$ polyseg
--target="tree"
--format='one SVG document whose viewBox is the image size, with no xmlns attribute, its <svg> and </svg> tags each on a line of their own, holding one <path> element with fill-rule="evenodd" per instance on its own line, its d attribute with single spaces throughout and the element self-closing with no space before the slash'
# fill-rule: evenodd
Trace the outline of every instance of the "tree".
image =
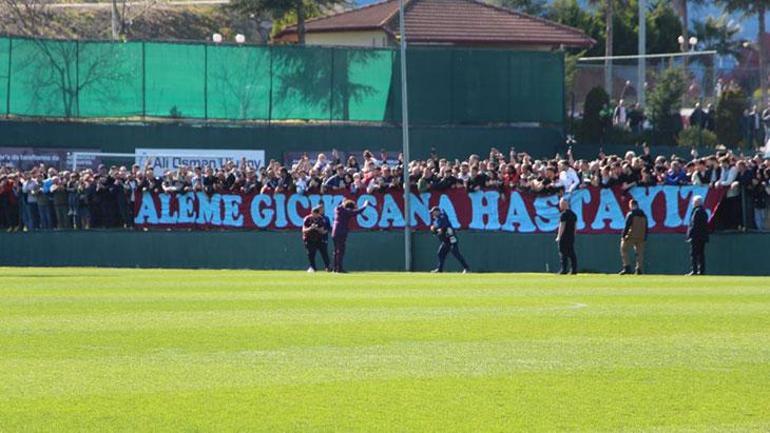
<svg viewBox="0 0 770 433">
<path fill-rule="evenodd" d="M 328 7 L 342 2 L 339 0 L 232 0 L 231 7 L 242 13 L 259 16 L 268 16 L 272 18 L 274 22 L 296 23 L 298 42 L 299 45 L 304 45 L 306 37 L 305 23 L 307 19 L 313 16 L 321 14 L 323 8 Z M 278 30 L 277 25 L 274 30 Z"/>
<path fill-rule="evenodd" d="M 582 123 L 579 132 L 579 140 L 583 142 L 592 143 L 596 143 L 600 142 L 604 135 L 605 130 L 608 126 L 606 120 L 602 115 L 602 111 L 607 109 L 609 104 L 609 95 L 600 87 L 595 87 L 588 92 L 584 105 L 584 110 Z"/>
<path fill-rule="evenodd" d="M 743 140 L 741 128 L 743 114 L 749 107 L 746 95 L 739 86 L 732 85 L 723 91 L 721 96 L 717 104 L 715 120 L 716 128 L 716 133 L 720 143 L 730 147 L 735 146 Z"/>
<path fill-rule="evenodd" d="M 684 70 L 676 68 L 670 68 L 662 73 L 648 99 L 648 115 L 655 129 L 656 137 L 660 144 L 670 145 L 675 144 L 677 136 L 681 129 L 681 119 L 679 115 L 682 105 L 682 98 L 687 88 L 687 80 Z"/>
<path fill-rule="evenodd" d="M 613 56 L 614 34 L 615 6 L 616 0 L 589 0 L 589 3 L 596 5 L 596 4 L 600 4 L 604 11 L 605 26 L 605 30 L 604 34 L 605 38 L 605 66 L 604 70 L 605 76 L 605 90 L 611 97 L 612 93 L 612 78 L 613 74 L 612 67 L 613 65 L 611 57 Z"/>
<path fill-rule="evenodd" d="M 111 31 L 113 40 L 125 39 L 130 35 L 130 31 L 134 20 L 142 16 L 155 6 L 158 0 L 150 0 L 143 2 L 131 2 L 124 0 L 111 0 Z"/>
<path fill-rule="evenodd" d="M 494 5 L 500 6 L 535 16 L 541 16 L 545 14 L 547 5 L 545 0 L 492 0 L 490 3 Z"/>
<path fill-rule="evenodd" d="M 581 29 L 590 37 L 598 42 L 586 52 L 586 56 L 597 56 L 604 53 L 603 32 L 603 22 L 601 18 L 594 15 L 580 5 L 577 0 L 554 0 L 546 12 L 546 18 L 555 22 L 577 28 Z"/>
<path fill-rule="evenodd" d="M 682 34 L 682 24 L 679 18 L 669 2 L 661 0 L 651 5 L 651 9 L 647 16 L 647 53 L 651 54 L 670 53 L 678 51 L 679 47 L 677 40 L 677 36 Z"/>
<path fill-rule="evenodd" d="M 763 105 L 767 105 L 768 100 L 767 95 L 767 90 L 766 61 L 765 57 L 766 53 L 765 40 L 766 27 L 765 18 L 767 10 L 770 6 L 770 0 L 718 0 L 725 8 L 729 12 L 739 12 L 747 16 L 756 15 L 758 22 L 758 28 L 757 43 L 758 47 L 760 83 L 762 102 Z"/>
<path fill-rule="evenodd" d="M 732 22 L 729 16 L 725 14 L 717 18 L 710 16 L 703 21 L 693 20 L 693 32 L 698 39 L 704 50 L 713 50 L 717 51 L 719 55 L 737 57 L 740 49 L 740 43 L 736 38 L 740 32 L 740 26 Z M 713 58 L 706 56 L 699 56 L 697 60 L 711 64 Z"/>
</svg>

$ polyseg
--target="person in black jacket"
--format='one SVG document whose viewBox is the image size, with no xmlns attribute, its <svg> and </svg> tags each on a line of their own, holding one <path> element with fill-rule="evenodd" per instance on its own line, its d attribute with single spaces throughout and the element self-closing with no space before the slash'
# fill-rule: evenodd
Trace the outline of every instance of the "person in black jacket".
<svg viewBox="0 0 770 433">
<path fill-rule="evenodd" d="M 302 234 L 310 266 L 308 272 L 316 272 L 316 252 L 320 253 L 324 263 L 325 269 L 329 273 L 331 270 L 327 247 L 328 243 L 328 235 L 331 230 L 331 225 L 328 217 L 324 216 L 324 209 L 323 204 L 320 204 L 312 209 L 312 213 L 305 217 L 303 224 Z"/>
<path fill-rule="evenodd" d="M 703 206 L 703 201 L 702 197 L 698 195 L 693 198 L 693 203 L 694 207 L 688 229 L 687 234 L 687 240 L 690 244 L 691 258 L 691 271 L 688 275 L 705 275 L 705 246 L 709 239 L 708 224 L 708 217 L 706 211 Z"/>
<path fill-rule="evenodd" d="M 570 204 L 568 200 L 562 198 L 559 203 L 559 208 L 561 212 L 559 225 L 556 240 L 555 240 L 558 245 L 561 266 L 559 274 L 567 274 L 568 266 L 568 261 L 571 262 L 571 274 L 576 275 L 578 272 L 577 258 L 574 246 L 576 230 L 577 216 L 570 208 Z"/>
</svg>

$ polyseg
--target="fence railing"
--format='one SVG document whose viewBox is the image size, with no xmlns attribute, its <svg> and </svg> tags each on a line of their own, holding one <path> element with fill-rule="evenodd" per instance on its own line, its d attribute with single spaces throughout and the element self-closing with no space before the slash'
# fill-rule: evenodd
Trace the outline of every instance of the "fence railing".
<svg viewBox="0 0 770 433">
<path fill-rule="evenodd" d="M 748 99 L 760 100 L 760 71 L 758 67 L 738 64 L 730 65 L 716 62 L 710 57 L 706 57 L 685 63 L 680 60 L 674 63 L 664 60 L 647 60 L 645 81 L 648 93 L 654 89 L 658 79 L 666 69 L 673 66 L 686 71 L 687 87 L 683 100 L 684 107 L 691 107 L 697 102 L 704 104 L 716 103 L 721 90 L 730 85 L 739 87 Z M 594 87 L 604 88 L 606 69 L 602 63 L 581 63 L 576 67 L 567 92 L 570 106 L 574 102 L 577 110 L 581 110 L 587 94 Z M 637 102 L 640 81 L 637 63 L 624 62 L 612 64 L 612 92 L 611 99 L 615 101 L 623 99 L 627 102 Z"/>
<path fill-rule="evenodd" d="M 398 52 L 390 49 L 194 44 L 155 42 L 124 42 L 32 39 L 11 37 L 0 40 L 0 115 L 75 118 L 113 118 L 156 117 L 264 121 L 315 121 L 400 122 L 400 80 Z M 531 122 L 561 124 L 564 118 L 563 58 L 561 53 L 474 49 L 432 48 L 410 48 L 408 56 L 411 120 L 415 124 L 481 124 Z"/>
</svg>

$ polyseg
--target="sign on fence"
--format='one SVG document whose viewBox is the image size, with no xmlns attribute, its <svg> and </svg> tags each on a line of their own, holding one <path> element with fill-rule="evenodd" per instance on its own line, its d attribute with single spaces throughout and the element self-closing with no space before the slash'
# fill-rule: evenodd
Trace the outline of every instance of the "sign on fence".
<svg viewBox="0 0 770 433">
<path fill-rule="evenodd" d="M 352 195 L 254 194 L 218 194 L 208 195 L 204 193 L 164 194 L 143 193 L 136 201 L 135 224 L 147 228 L 240 229 L 263 229 L 292 230 L 301 228 L 303 219 L 315 205 L 323 202 L 329 215 L 346 198 L 352 198 L 360 206 L 367 200 L 373 205 L 358 216 L 352 224 L 354 230 L 382 230 L 404 228 L 403 194 L 399 192 Z M 541 196 L 516 191 L 505 194 L 494 190 L 468 193 L 464 190 L 455 189 L 442 192 L 410 193 L 410 219 L 412 226 L 418 230 L 426 230 L 430 224 L 429 209 L 433 206 L 439 206 L 446 211 L 455 228 L 478 230 L 529 233 L 553 232 L 559 225 L 558 195 Z M 650 230 L 654 233 L 685 232 L 692 210 L 692 198 L 696 195 L 703 195 L 709 218 L 713 216 L 724 194 L 722 188 L 712 189 L 702 186 L 655 186 L 633 188 L 627 194 L 618 189 L 589 188 L 576 191 L 570 197 L 572 209 L 578 216 L 578 231 L 584 233 L 614 233 L 623 229 L 628 200 L 634 197 L 648 217 Z"/>
<path fill-rule="evenodd" d="M 195 167 L 211 167 L 215 169 L 220 168 L 228 161 L 233 161 L 238 165 L 244 157 L 250 166 L 256 169 L 265 164 L 265 150 L 212 149 L 169 149 L 147 148 L 135 148 L 135 155 L 136 163 L 142 167 L 149 161 L 157 174 L 170 170 L 177 170 L 180 166 Z"/>
<path fill-rule="evenodd" d="M 54 167 L 61 170 L 70 168 L 72 164 L 71 158 L 72 152 L 100 152 L 96 149 L 70 149 L 48 148 L 26 147 L 0 147 L 0 166 L 11 166 L 18 169 L 24 170 L 28 170 L 43 163 L 47 167 Z M 93 167 L 100 161 L 96 158 L 92 158 L 86 162 Z"/>
</svg>

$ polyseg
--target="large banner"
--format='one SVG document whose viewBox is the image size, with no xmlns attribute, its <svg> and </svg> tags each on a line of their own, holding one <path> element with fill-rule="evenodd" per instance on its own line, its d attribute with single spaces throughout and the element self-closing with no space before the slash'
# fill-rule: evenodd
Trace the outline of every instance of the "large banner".
<svg viewBox="0 0 770 433">
<path fill-rule="evenodd" d="M 324 203 L 328 216 L 332 217 L 334 208 L 346 198 L 352 198 L 360 207 L 367 200 L 373 205 L 360 214 L 352 223 L 352 230 L 382 230 L 404 228 L 403 194 L 399 191 L 389 193 L 363 194 L 355 196 L 337 195 L 267 194 L 218 194 L 208 195 L 204 193 L 164 194 L 143 193 L 136 201 L 135 224 L 143 228 L 252 229 L 293 230 L 301 227 L 303 219 L 315 205 Z M 419 230 L 426 230 L 430 222 L 429 209 L 435 205 L 444 209 L 455 227 L 464 229 L 526 233 L 553 232 L 559 225 L 558 195 L 541 196 L 513 191 L 506 194 L 496 191 L 482 191 L 469 193 L 458 188 L 446 191 L 419 194 L 415 192 L 410 194 L 410 219 L 412 226 Z M 628 193 L 617 189 L 588 188 L 576 191 L 568 197 L 578 218 L 577 229 L 583 233 L 616 233 L 624 228 L 624 218 L 629 198 L 635 198 L 648 217 L 651 233 L 685 232 L 692 210 L 691 200 L 696 195 L 703 195 L 710 220 L 724 195 L 723 188 L 711 189 L 704 186 L 656 186 L 632 188 Z"/>
<path fill-rule="evenodd" d="M 148 148 L 135 148 L 135 163 L 143 168 L 149 159 L 156 173 L 161 173 L 170 170 L 177 170 L 180 166 L 195 167 L 211 167 L 215 169 L 223 167 L 226 162 L 233 161 L 239 165 L 244 157 L 248 164 L 256 169 L 265 165 L 265 150 L 217 149 L 170 149 Z"/>
</svg>

